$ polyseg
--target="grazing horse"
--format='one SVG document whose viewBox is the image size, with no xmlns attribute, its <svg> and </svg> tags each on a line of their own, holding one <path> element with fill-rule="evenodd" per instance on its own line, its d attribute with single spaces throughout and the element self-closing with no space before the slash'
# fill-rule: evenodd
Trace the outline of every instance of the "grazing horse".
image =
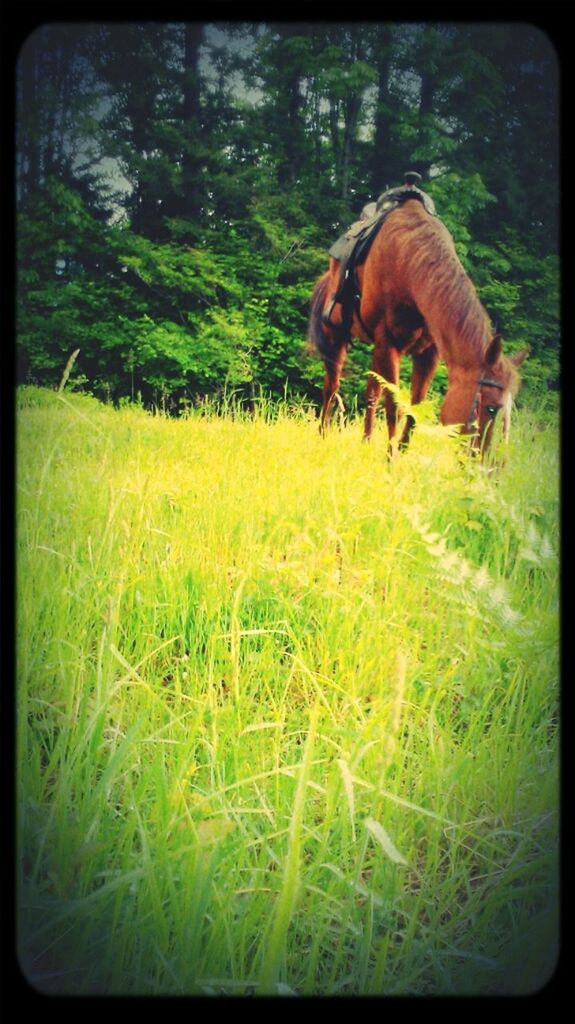
<svg viewBox="0 0 575 1024">
<path fill-rule="evenodd" d="M 512 399 L 519 386 L 518 366 L 525 360 L 527 349 L 510 357 L 503 356 L 500 335 L 492 335 L 490 321 L 458 257 L 451 236 L 439 219 L 429 214 L 418 199 L 409 199 L 389 214 L 378 231 L 364 263 L 355 269 L 358 296 L 351 324 L 342 322 L 342 306 L 333 304 L 333 296 L 338 292 L 340 263 L 332 257 L 329 270 L 317 281 L 312 298 L 308 337 L 322 356 L 326 368 L 320 429 L 325 432 L 352 336 L 373 345 L 372 371 L 368 382 L 364 437 L 371 438 L 377 406 L 383 391 L 390 445 L 396 434 L 397 409 L 394 395 L 381 380 L 398 386 L 400 357 L 409 353 L 413 361 L 411 392 L 412 406 L 424 400 L 440 359 L 446 362 L 449 386 L 441 409 L 441 422 L 447 425 L 458 425 L 473 436 L 473 447 L 485 450 L 489 445 L 497 412 L 503 410 L 505 436 L 508 432 Z M 413 425 L 413 418 L 408 415 L 399 446 L 406 447 Z"/>
</svg>

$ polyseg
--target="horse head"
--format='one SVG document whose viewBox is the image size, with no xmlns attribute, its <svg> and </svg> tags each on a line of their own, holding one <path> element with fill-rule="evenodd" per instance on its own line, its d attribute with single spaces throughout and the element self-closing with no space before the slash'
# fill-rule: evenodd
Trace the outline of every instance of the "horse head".
<svg viewBox="0 0 575 1024">
<path fill-rule="evenodd" d="M 482 368 L 455 368 L 450 376 L 448 389 L 441 411 L 441 421 L 446 425 L 460 424 L 464 433 L 472 435 L 472 445 L 475 450 L 487 451 L 493 435 L 493 427 L 498 413 L 502 411 L 504 439 L 508 439 L 513 398 L 520 386 L 518 369 L 528 354 L 528 348 L 509 357 L 503 354 L 500 335 L 495 335 L 490 341 L 485 351 Z"/>
</svg>

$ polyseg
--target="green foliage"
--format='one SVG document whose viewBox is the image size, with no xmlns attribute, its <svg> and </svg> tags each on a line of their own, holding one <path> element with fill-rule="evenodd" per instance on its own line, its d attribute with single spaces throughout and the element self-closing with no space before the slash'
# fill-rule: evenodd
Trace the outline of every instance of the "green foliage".
<svg viewBox="0 0 575 1024">
<path fill-rule="evenodd" d="M 432 179 L 426 189 L 434 200 L 439 215 L 458 245 L 459 258 L 465 259 L 467 252 L 465 244 L 471 241 L 469 226 L 474 215 L 489 204 L 496 202 L 496 198 L 487 189 L 479 174 L 464 176 L 455 172 L 446 172 Z"/>
<path fill-rule="evenodd" d="M 521 401 L 559 382 L 558 254 L 553 234 L 553 63 L 542 39 L 527 28 L 519 33 L 529 61 L 510 48 L 506 27 L 397 25 L 392 28 L 346 24 L 275 24 L 256 30 L 228 26 L 219 39 L 208 26 L 147 25 L 103 26 L 68 33 L 60 51 L 58 29 L 43 32 L 46 54 L 33 46 L 26 52 L 21 74 L 32 63 L 46 84 L 50 131 L 37 116 L 42 94 L 30 96 L 22 78 L 22 194 L 18 222 L 18 378 L 56 386 L 71 351 L 81 348 L 69 384 L 119 399 L 142 397 L 145 402 L 220 394 L 228 384 L 281 397 L 287 389 L 301 397 L 319 399 L 322 369 L 305 351 L 309 301 L 314 282 L 327 265 L 327 248 L 371 197 L 369 182 L 394 185 L 405 164 L 421 168 L 439 214 L 455 239 L 457 250 L 509 352 L 529 346 Z M 546 118 L 549 152 L 536 158 L 551 168 L 543 190 L 518 162 L 522 140 L 528 152 L 538 145 L 536 118 Z M 63 112 L 66 74 L 82 77 L 72 58 L 77 50 L 94 94 L 106 98 L 98 109 L 86 100 Z M 361 403 L 370 359 L 366 345 L 351 351 L 344 381 L 348 404 Z M 59 118 L 79 138 L 88 133 L 77 168 L 55 148 Z M 126 191 L 114 193 L 98 162 L 103 155 L 122 169 Z M 435 387 L 444 388 L 445 372 L 440 368 Z M 238 82 L 261 92 L 243 95 Z M 108 203 L 115 203 L 114 219 L 105 215 Z"/>
</svg>

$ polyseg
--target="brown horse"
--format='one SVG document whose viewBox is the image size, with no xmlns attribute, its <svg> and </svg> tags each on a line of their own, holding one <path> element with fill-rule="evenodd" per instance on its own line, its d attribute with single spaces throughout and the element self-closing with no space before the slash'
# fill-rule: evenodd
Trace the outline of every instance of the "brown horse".
<svg viewBox="0 0 575 1024">
<path fill-rule="evenodd" d="M 376 236 L 366 260 L 356 271 L 360 300 L 349 328 L 341 323 L 341 305 L 331 308 L 339 282 L 340 262 L 331 258 L 329 270 L 318 280 L 312 296 L 309 338 L 322 356 L 326 369 L 320 427 L 325 431 L 351 339 L 355 337 L 374 345 L 372 367 L 376 376 L 369 376 L 364 438 L 371 437 L 377 405 L 383 391 L 390 445 L 396 434 L 397 408 L 393 394 L 377 377 L 397 386 L 401 356 L 408 354 L 413 358 L 411 401 L 415 405 L 425 399 L 440 358 L 447 365 L 448 387 L 441 411 L 442 424 L 460 426 L 464 432 L 472 434 L 474 447 L 488 448 L 497 411 L 503 408 L 505 433 L 508 433 L 512 398 L 519 388 L 518 368 L 527 354 L 527 349 L 509 358 L 502 354 L 501 338 L 492 334 L 490 322 L 473 285 L 458 258 L 452 238 L 439 219 L 429 214 L 418 199 L 410 199 L 388 215 Z M 409 415 L 399 445 L 406 446 L 414 423 Z"/>
</svg>

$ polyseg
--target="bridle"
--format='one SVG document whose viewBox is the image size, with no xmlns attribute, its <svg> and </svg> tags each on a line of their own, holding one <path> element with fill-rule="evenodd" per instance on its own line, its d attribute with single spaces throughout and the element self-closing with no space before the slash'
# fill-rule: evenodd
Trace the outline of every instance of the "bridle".
<svg viewBox="0 0 575 1024">
<path fill-rule="evenodd" d="M 470 413 L 469 422 L 474 423 L 477 415 L 482 386 L 487 386 L 495 388 L 501 391 L 505 391 L 505 385 L 504 385 L 489 378 L 480 378 L 477 387 Z M 496 408 L 487 407 L 487 411 L 493 419 L 498 411 Z"/>
</svg>

